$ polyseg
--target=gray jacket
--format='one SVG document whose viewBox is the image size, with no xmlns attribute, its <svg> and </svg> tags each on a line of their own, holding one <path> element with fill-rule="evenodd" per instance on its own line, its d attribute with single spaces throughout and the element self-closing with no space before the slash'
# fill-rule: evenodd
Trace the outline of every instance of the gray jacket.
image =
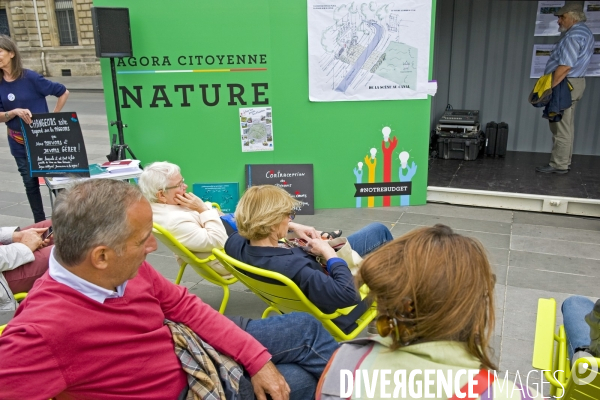
<svg viewBox="0 0 600 400">
<path fill-rule="evenodd" d="M 12 310 L 16 310 L 18 305 L 14 298 L 13 294 L 10 289 L 6 280 L 1 272 L 12 270 L 35 259 L 33 252 L 25 245 L 21 243 L 12 243 L 12 235 L 18 227 L 0 227 L 0 256 L 0 311 Z"/>
</svg>

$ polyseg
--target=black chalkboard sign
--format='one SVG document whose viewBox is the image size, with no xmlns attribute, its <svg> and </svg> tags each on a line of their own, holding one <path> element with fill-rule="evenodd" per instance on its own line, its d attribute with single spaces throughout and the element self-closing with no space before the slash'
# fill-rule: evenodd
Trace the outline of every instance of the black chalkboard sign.
<svg viewBox="0 0 600 400">
<path fill-rule="evenodd" d="M 297 200 L 302 202 L 302 206 L 297 211 L 298 215 L 314 215 L 314 189 L 313 164 L 250 164 L 246 166 L 246 184 L 247 188 L 259 185 L 273 185 L 278 186 L 284 189 L 293 197 Z"/>
<path fill-rule="evenodd" d="M 36 177 L 55 177 L 69 175 L 90 177 L 86 150 L 78 118 L 76 112 L 61 112 L 59 113 L 32 114 L 32 124 L 26 124 L 21 120 L 25 140 L 25 144 L 29 159 L 31 176 Z"/>
</svg>

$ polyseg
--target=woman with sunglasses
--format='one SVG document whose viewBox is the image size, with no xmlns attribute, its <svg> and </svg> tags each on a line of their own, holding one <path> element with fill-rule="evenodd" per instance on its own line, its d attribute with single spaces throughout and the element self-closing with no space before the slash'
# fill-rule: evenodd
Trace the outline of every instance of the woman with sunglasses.
<svg viewBox="0 0 600 400">
<path fill-rule="evenodd" d="M 357 284 L 366 284 L 370 290 L 370 295 L 377 303 L 379 315 L 375 322 L 379 335 L 352 341 L 342 346 L 330 361 L 319 383 L 316 399 L 327 400 L 344 398 L 361 399 L 399 398 L 412 399 L 432 398 L 440 400 L 466 398 L 487 400 L 541 398 L 535 390 L 497 377 L 489 345 L 494 329 L 494 292 L 495 278 L 483 247 L 479 241 L 454 233 L 451 228 L 439 224 L 432 227 L 416 229 L 389 243 L 365 258 L 357 276 Z M 358 375 L 353 373 L 362 369 Z"/>
<path fill-rule="evenodd" d="M 359 304 L 350 314 L 333 320 L 343 331 L 348 332 L 354 329 L 356 319 L 365 312 L 369 306 L 369 302 L 361 302 L 359 294 L 353 283 L 353 277 L 345 260 L 337 257 L 335 252 L 317 232 L 308 235 L 307 241 L 312 253 L 326 260 L 326 267 L 322 266 L 313 255 L 298 247 L 291 248 L 281 245 L 280 240 L 287 237 L 294 215 L 294 210 L 302 204 L 292 197 L 283 189 L 277 186 L 266 185 L 252 187 L 247 190 L 238 203 L 235 214 L 238 232 L 230 236 L 225 245 L 225 252 L 232 257 L 251 265 L 280 273 L 294 281 L 307 297 L 323 312 L 330 313 L 337 309 Z M 392 236 L 387 227 L 379 223 L 374 223 L 347 237 L 353 250 L 362 256 L 391 240 Z"/>
</svg>

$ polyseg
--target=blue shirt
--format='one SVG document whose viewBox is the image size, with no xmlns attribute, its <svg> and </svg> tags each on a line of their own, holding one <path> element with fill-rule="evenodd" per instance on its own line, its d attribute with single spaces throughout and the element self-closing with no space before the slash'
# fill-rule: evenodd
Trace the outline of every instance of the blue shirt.
<svg viewBox="0 0 600 400">
<path fill-rule="evenodd" d="M 564 33 L 559 42 L 555 45 L 545 68 L 544 74 L 554 72 L 559 65 L 563 65 L 571 67 L 567 76 L 575 78 L 580 77 L 584 77 L 592 56 L 594 48 L 594 37 L 590 29 L 584 23 L 580 22 L 573 25 L 568 31 Z"/>
<path fill-rule="evenodd" d="M 0 81 L 0 112 L 3 113 L 18 108 L 29 109 L 32 114 L 49 112 L 48 106 L 46 100 L 46 96 L 51 95 L 58 97 L 65 93 L 66 87 L 59 83 L 50 81 L 34 71 L 24 69 L 24 76 L 11 82 L 8 82 L 4 80 Z M 26 157 L 25 147 L 9 137 L 9 145 L 11 150 L 11 154 L 16 157 Z M 21 132 L 21 122 L 20 118 L 16 117 L 5 123 L 12 130 Z"/>
<path fill-rule="evenodd" d="M 54 247 L 49 258 L 49 276 L 59 283 L 63 284 L 98 302 L 103 304 L 106 299 L 111 298 L 123 297 L 128 280 L 116 288 L 116 291 L 109 290 L 96 285 L 79 277 L 68 270 L 58 263 L 54 256 Z"/>
</svg>

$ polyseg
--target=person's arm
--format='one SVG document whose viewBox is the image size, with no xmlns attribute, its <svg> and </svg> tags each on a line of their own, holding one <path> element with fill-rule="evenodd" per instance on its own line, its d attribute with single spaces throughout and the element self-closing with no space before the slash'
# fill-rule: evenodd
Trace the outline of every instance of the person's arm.
<svg viewBox="0 0 600 400">
<path fill-rule="evenodd" d="M 288 228 L 295 233 L 301 238 L 306 240 L 311 239 L 321 238 L 318 233 L 314 227 L 307 226 L 289 221 Z"/>
<path fill-rule="evenodd" d="M 16 117 L 20 117 L 27 124 L 31 123 L 31 118 L 32 114 L 29 109 L 16 108 L 6 112 L 4 111 L 0 112 L 0 122 L 7 122 L 11 120 Z M 8 113 L 8 119 L 6 116 Z"/>
<path fill-rule="evenodd" d="M 331 258 L 328 262 L 328 267 L 330 271 L 330 275 L 315 269 L 308 265 L 304 265 L 299 268 L 297 274 L 292 279 L 306 296 L 312 302 L 322 311 L 326 313 L 331 313 L 338 309 L 358 304 L 360 298 L 354 286 L 354 280 L 346 262 L 339 258 Z M 290 262 L 297 266 L 298 260 L 290 260 Z"/>
<path fill-rule="evenodd" d="M 265 366 L 271 358 L 266 348 L 255 339 L 237 326 L 230 320 L 203 302 L 195 295 L 189 293 L 185 287 L 173 284 L 152 268 L 146 261 L 140 268 L 139 274 L 148 274 L 154 286 L 154 294 L 158 301 L 166 319 L 185 324 L 204 340 L 218 351 L 231 357 L 243 366 L 252 377 Z"/>
<path fill-rule="evenodd" d="M 552 88 L 556 87 L 559 84 L 566 78 L 568 74 L 571 69 L 571 67 L 566 65 L 559 65 L 556 69 L 553 74 L 552 83 Z"/>
<path fill-rule="evenodd" d="M 12 243 L 12 244 L 0 246 L 0 271 L 10 271 L 22 265 L 35 260 L 34 252 L 26 245 L 22 243 Z"/>
<path fill-rule="evenodd" d="M 193 252 L 209 252 L 214 248 L 223 248 L 228 236 L 216 209 L 214 209 L 200 213 L 200 224 L 190 215 L 185 219 L 180 220 L 173 227 L 171 231 L 174 237 L 178 240 L 187 248 Z"/>
<path fill-rule="evenodd" d="M 14 233 L 18 231 L 19 227 L 14 226 L 16 227 L 0 227 L 0 244 L 1 244 L 5 245 L 13 243 L 13 237 Z"/>
<path fill-rule="evenodd" d="M 0 337 L 0 399 L 47 399 L 52 398 L 66 389 L 67 384 L 58 364 L 57 359 L 48 346 L 49 341 L 38 333 L 34 327 L 10 323 Z"/>
<path fill-rule="evenodd" d="M 56 105 L 53 112 L 55 112 L 56 113 L 61 111 L 65 104 L 67 100 L 69 95 L 69 91 L 67 90 L 65 90 L 65 91 L 62 95 L 58 97 Z"/>
</svg>

